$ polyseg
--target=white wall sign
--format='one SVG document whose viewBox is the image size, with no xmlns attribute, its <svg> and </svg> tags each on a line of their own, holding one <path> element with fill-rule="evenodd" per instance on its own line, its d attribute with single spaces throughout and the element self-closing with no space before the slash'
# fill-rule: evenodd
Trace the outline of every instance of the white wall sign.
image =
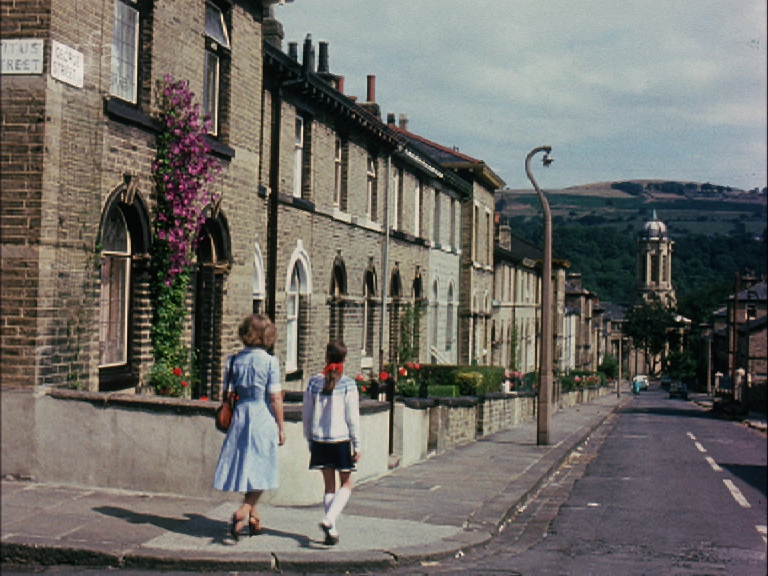
<svg viewBox="0 0 768 576">
<path fill-rule="evenodd" d="M 54 39 L 52 42 L 51 65 L 51 76 L 56 79 L 78 88 L 83 88 L 84 66 L 84 57 L 82 53 L 58 42 Z"/>
<path fill-rule="evenodd" d="M 42 74 L 43 70 L 44 48 L 44 39 L 3 39 L 1 43 L 1 74 L 6 74 L 25 75 Z"/>
</svg>

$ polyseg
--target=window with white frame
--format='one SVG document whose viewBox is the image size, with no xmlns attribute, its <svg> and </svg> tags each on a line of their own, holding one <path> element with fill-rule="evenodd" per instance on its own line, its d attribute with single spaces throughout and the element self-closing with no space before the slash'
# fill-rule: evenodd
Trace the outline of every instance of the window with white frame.
<svg viewBox="0 0 768 576">
<path fill-rule="evenodd" d="M 228 60 L 231 47 L 229 34 L 224 12 L 214 2 L 206 2 L 205 26 L 206 48 L 205 54 L 204 73 L 203 111 L 209 121 L 209 133 L 216 136 L 219 132 L 221 102 L 223 91 L 223 65 Z"/>
<path fill-rule="evenodd" d="M 402 199 L 400 193 L 400 170 L 396 167 L 393 166 L 392 170 L 391 181 L 392 211 L 390 224 L 392 229 L 396 230 L 400 229 L 400 216 L 402 205 Z"/>
<path fill-rule="evenodd" d="M 423 183 L 420 179 L 417 183 L 414 194 L 414 201 L 415 205 L 414 210 L 414 234 L 416 237 L 420 237 L 422 232 L 422 217 L 423 195 L 424 188 Z"/>
<path fill-rule="evenodd" d="M 114 23 L 111 56 L 111 71 L 110 94 L 122 100 L 133 103 L 138 103 L 139 38 L 140 20 L 139 4 L 128 0 L 115 0 Z"/>
<path fill-rule="evenodd" d="M 343 147 L 341 138 L 337 136 L 335 140 L 334 169 L 334 208 L 341 208 L 343 173 Z"/>
<path fill-rule="evenodd" d="M 432 320 L 432 346 L 437 347 L 439 331 L 439 290 L 438 281 L 434 280 L 432 287 L 432 311 L 433 315 Z"/>
<path fill-rule="evenodd" d="M 490 211 L 486 210 L 485 226 L 486 228 L 485 233 L 486 231 L 486 249 L 485 260 L 484 264 L 487 266 L 490 266 L 492 262 L 492 256 L 491 258 L 492 250 L 493 238 L 492 229 L 493 231 L 492 222 L 492 217 Z"/>
<path fill-rule="evenodd" d="M 456 223 L 457 219 L 456 208 L 456 199 L 451 197 L 450 204 L 450 243 L 451 247 L 456 248 Z"/>
<path fill-rule="evenodd" d="M 479 245 L 480 247 L 479 222 L 479 207 L 475 204 L 473 211 L 473 234 L 474 238 L 472 240 L 472 258 L 473 262 L 477 262 L 479 257 L 480 252 Z"/>
<path fill-rule="evenodd" d="M 299 333 L 299 324 L 300 290 L 301 283 L 300 270 L 300 263 L 296 262 L 291 273 L 290 281 L 286 295 L 286 372 L 294 372 L 298 367 Z"/>
<path fill-rule="evenodd" d="M 373 156 L 369 154 L 367 157 L 367 191 L 366 189 L 367 202 L 366 213 L 370 221 L 376 221 L 377 217 L 376 211 L 377 207 L 377 180 L 376 165 Z"/>
<path fill-rule="evenodd" d="M 452 350 L 454 338 L 454 289 L 453 282 L 451 282 L 448 287 L 447 298 L 447 310 L 446 327 L 445 350 L 448 351 Z"/>
<path fill-rule="evenodd" d="M 297 115 L 295 122 L 294 162 L 293 183 L 293 196 L 299 198 L 302 196 L 302 179 L 304 159 L 304 119 Z"/>
<path fill-rule="evenodd" d="M 260 247 L 256 243 L 254 258 L 254 272 L 252 280 L 252 311 L 254 314 L 264 312 L 265 286 L 265 282 L 263 261 Z"/>
<path fill-rule="evenodd" d="M 128 321 L 131 257 L 131 241 L 124 215 L 118 206 L 114 206 L 108 214 L 102 236 L 100 315 L 100 367 L 125 365 L 128 358 Z"/>
</svg>

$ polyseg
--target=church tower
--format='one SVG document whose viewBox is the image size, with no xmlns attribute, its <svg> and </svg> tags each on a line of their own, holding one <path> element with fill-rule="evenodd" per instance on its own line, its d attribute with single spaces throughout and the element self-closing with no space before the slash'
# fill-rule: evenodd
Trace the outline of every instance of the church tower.
<svg viewBox="0 0 768 576">
<path fill-rule="evenodd" d="M 637 284 L 638 296 L 646 302 L 656 298 L 668 306 L 676 307 L 676 297 L 671 278 L 671 260 L 674 242 L 670 240 L 666 225 L 658 219 L 655 209 L 652 220 L 646 223 L 638 238 Z"/>
</svg>

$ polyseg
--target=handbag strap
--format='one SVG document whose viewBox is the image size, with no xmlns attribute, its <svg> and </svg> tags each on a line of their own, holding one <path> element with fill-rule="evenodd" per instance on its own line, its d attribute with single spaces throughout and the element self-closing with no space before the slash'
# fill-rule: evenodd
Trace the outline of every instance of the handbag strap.
<svg viewBox="0 0 768 576">
<path fill-rule="evenodd" d="M 227 375 L 227 382 L 225 392 L 228 393 L 230 392 L 232 377 L 234 355 L 232 355 L 229 359 L 229 365 Z"/>
</svg>

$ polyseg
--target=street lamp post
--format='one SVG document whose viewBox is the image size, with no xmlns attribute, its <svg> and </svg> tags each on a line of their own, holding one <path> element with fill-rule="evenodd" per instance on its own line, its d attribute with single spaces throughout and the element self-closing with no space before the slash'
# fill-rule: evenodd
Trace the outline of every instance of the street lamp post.
<svg viewBox="0 0 768 576">
<path fill-rule="evenodd" d="M 537 445 L 549 445 L 549 434 L 551 426 L 552 410 L 553 373 L 553 332 L 552 309 L 552 220 L 549 202 L 539 187 L 532 174 L 530 165 L 532 157 L 540 152 L 544 152 L 543 163 L 545 167 L 552 163 L 551 146 L 541 146 L 534 149 L 527 155 L 525 163 L 526 173 L 539 197 L 544 214 L 544 256 L 542 276 L 541 350 L 540 359 L 540 381 L 537 422 Z"/>
</svg>

